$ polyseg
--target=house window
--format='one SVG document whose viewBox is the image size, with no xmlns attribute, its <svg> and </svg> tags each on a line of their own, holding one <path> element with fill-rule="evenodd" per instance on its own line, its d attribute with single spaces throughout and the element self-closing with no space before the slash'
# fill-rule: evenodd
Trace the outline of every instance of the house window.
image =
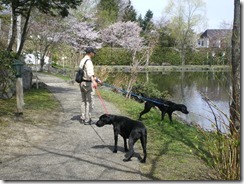
<svg viewBox="0 0 244 184">
<path fill-rule="evenodd" d="M 204 45 L 204 41 L 202 40 L 198 40 L 198 46 L 199 46 L 203 47 Z"/>
</svg>

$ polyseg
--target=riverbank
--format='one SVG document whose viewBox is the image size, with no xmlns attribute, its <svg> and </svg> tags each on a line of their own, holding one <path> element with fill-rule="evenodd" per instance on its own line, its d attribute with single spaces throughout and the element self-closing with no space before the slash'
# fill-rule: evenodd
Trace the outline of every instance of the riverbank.
<svg viewBox="0 0 244 184">
<path fill-rule="evenodd" d="M 148 152 L 148 162 L 140 167 L 141 173 L 146 176 L 150 176 L 154 180 L 212 180 L 216 179 L 216 174 L 214 170 L 207 165 L 207 160 L 212 160 L 208 156 L 206 147 L 204 147 L 204 136 L 200 133 L 201 129 L 194 125 L 190 125 L 182 121 L 173 113 L 173 124 L 169 120 L 167 115 L 163 121 L 161 121 L 161 115 L 160 111 L 156 109 L 153 109 L 143 117 L 142 122 L 146 125 L 148 132 L 148 142 L 147 146 Z M 139 114 L 144 107 L 144 103 L 139 103 L 133 100 L 125 98 L 122 94 L 112 92 L 105 87 L 101 89 L 102 97 L 107 101 L 115 105 L 121 112 L 123 114 L 134 119 L 138 119 Z M 139 142 L 138 147 L 140 148 Z M 205 158 L 204 160 L 200 158 Z"/>
<path fill-rule="evenodd" d="M 178 66 L 169 65 L 165 66 L 139 66 L 139 71 L 141 72 L 145 72 L 162 71 L 202 71 L 228 71 L 231 69 L 229 65 L 192 65 Z M 130 72 L 132 67 L 131 66 L 121 65 L 96 65 L 95 68 L 99 70 L 100 69 L 105 70 L 111 72 Z"/>
</svg>

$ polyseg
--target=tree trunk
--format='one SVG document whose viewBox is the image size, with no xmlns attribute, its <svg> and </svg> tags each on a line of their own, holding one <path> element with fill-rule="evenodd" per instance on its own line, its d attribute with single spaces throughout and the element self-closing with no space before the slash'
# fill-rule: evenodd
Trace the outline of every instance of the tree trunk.
<svg viewBox="0 0 244 184">
<path fill-rule="evenodd" d="M 8 51 L 12 51 L 13 50 L 13 46 L 15 41 L 17 30 L 17 16 L 15 11 L 15 7 L 14 9 L 13 5 L 12 3 L 12 16 L 11 14 L 12 18 L 12 25 L 11 29 L 10 38 L 7 49 Z"/>
<path fill-rule="evenodd" d="M 17 44 L 16 53 L 18 51 L 20 46 L 21 40 L 21 15 L 18 15 L 17 18 Z"/>
<path fill-rule="evenodd" d="M 181 63 L 182 66 L 186 65 L 185 64 L 185 49 L 184 44 L 183 44 L 180 51 Z"/>
<path fill-rule="evenodd" d="M 20 45 L 17 52 L 19 56 L 21 54 L 26 38 L 26 37 L 28 25 L 29 20 L 31 11 L 32 9 L 32 4 L 29 8 L 29 9 L 27 13 L 25 23 L 23 28 L 23 32 L 22 32 Z"/>
<path fill-rule="evenodd" d="M 232 65 L 232 100 L 230 108 L 230 120 L 231 118 L 230 129 L 232 134 L 236 132 L 236 131 L 240 132 L 240 65 L 241 61 L 240 40 L 240 16 L 241 18 L 240 9 L 240 0 L 235 0 L 234 13 L 234 19 L 232 37 L 232 61 L 231 59 Z"/>
</svg>

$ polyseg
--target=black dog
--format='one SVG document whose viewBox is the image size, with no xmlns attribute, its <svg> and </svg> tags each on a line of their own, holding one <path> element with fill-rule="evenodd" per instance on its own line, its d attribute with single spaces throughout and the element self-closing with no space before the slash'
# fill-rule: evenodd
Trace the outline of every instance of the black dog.
<svg viewBox="0 0 244 184">
<path fill-rule="evenodd" d="M 140 114 L 139 116 L 139 120 L 140 120 L 142 115 L 148 113 L 151 109 L 151 108 L 156 106 L 161 112 L 161 120 L 163 121 L 166 112 L 168 114 L 171 124 L 172 122 L 172 113 L 175 111 L 179 111 L 185 114 L 187 114 L 189 113 L 186 106 L 182 104 L 177 104 L 171 101 L 167 101 L 162 99 L 155 98 L 153 99 L 148 99 L 145 104 L 144 109 Z"/>
<path fill-rule="evenodd" d="M 144 158 L 140 160 L 142 164 L 146 162 L 147 152 L 146 153 L 147 136 L 147 130 L 146 128 L 142 122 L 133 120 L 127 117 L 115 115 L 107 114 L 105 114 L 101 116 L 100 117 L 96 124 L 99 128 L 107 124 L 112 125 L 113 125 L 114 135 L 114 141 L 115 141 L 113 153 L 117 153 L 117 148 L 118 136 L 119 134 L 123 137 L 124 141 L 124 150 L 129 152 L 128 157 L 122 160 L 124 161 L 129 161 L 133 155 L 134 151 L 133 147 L 135 143 L 138 139 L 140 139 L 143 150 L 144 156 Z M 127 144 L 126 139 L 129 139 L 129 150 L 128 151 Z"/>
</svg>

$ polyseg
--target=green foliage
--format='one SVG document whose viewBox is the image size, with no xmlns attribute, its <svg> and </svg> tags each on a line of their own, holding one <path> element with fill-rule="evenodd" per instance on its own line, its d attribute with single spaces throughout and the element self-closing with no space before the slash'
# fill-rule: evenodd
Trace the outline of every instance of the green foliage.
<svg viewBox="0 0 244 184">
<path fill-rule="evenodd" d="M 124 11 L 124 14 L 122 18 L 122 21 L 126 22 L 128 21 L 132 21 L 132 22 L 137 20 L 137 15 L 136 11 L 132 5 L 131 6 L 131 1 L 129 0 L 129 2 Z"/>
<path fill-rule="evenodd" d="M 99 50 L 93 60 L 98 65 L 130 65 L 132 61 L 132 54 L 128 51 L 122 48 L 121 48 L 104 47 Z M 156 46 L 150 58 L 150 65 L 161 65 L 165 64 L 176 65 L 180 65 L 181 63 L 180 56 L 179 52 L 178 52 L 171 47 L 164 47 Z M 207 57 L 207 50 L 192 51 L 191 49 L 188 49 L 186 55 L 186 64 L 191 65 L 202 65 L 209 64 L 209 60 Z M 216 56 L 213 61 L 213 64 L 223 64 L 223 62 L 226 62 L 226 57 L 222 61 L 222 57 L 217 55 L 218 54 L 217 52 Z M 140 54 L 142 53 L 137 53 Z"/>
<path fill-rule="evenodd" d="M 174 48 L 164 47 L 159 47 L 159 46 L 155 48 L 152 54 L 150 60 L 152 64 L 152 62 L 154 63 L 158 63 L 156 64 L 162 65 L 162 63 L 168 63 L 172 65 L 180 65 L 180 57 L 179 53 L 174 50 L 172 49 Z"/>
<path fill-rule="evenodd" d="M 153 17 L 153 12 L 150 10 L 148 10 L 145 15 L 143 22 L 143 26 L 142 27 L 143 31 L 150 31 L 152 29 L 153 25 L 152 19 Z"/>
<path fill-rule="evenodd" d="M 155 98 L 165 98 L 169 96 L 169 94 L 165 91 L 166 92 L 162 92 L 158 90 L 157 90 L 156 86 L 157 85 L 151 82 L 147 82 L 145 83 L 138 83 L 134 85 L 133 84 L 132 91 L 132 92 L 136 94 L 146 96 L 144 97 Z"/>
<path fill-rule="evenodd" d="M 208 63 L 207 53 L 203 51 L 193 51 L 190 49 L 188 49 L 186 53 L 186 65 L 203 65 Z"/>
<path fill-rule="evenodd" d="M 216 132 L 209 132 L 199 131 L 202 135 L 203 139 L 199 139 L 203 146 L 208 150 L 209 156 L 208 156 L 203 152 L 200 149 L 199 152 L 204 159 L 205 157 L 205 159 L 209 165 L 215 169 L 218 174 L 216 175 L 217 179 L 226 180 L 240 180 L 240 165 L 241 167 L 240 158 L 240 135 L 236 136 L 237 134 L 233 135 L 228 133 L 224 134 Z"/>
<path fill-rule="evenodd" d="M 101 0 L 97 6 L 97 24 L 98 24 L 100 28 L 104 28 L 116 22 L 118 18 L 118 14 L 119 10 L 118 0 Z"/>
<path fill-rule="evenodd" d="M 143 26 L 143 19 L 141 14 L 140 14 L 137 20 L 137 21 L 142 29 Z"/>
<path fill-rule="evenodd" d="M 8 91 L 12 88 L 13 83 L 12 81 L 14 80 L 15 76 L 13 75 L 14 73 L 12 66 L 13 62 L 16 57 L 16 53 L 7 51 L 5 50 L 0 50 L 0 85 L 0 91 L 1 97 L 3 94 L 3 96 L 7 95 L 6 97 L 8 97 Z"/>
<path fill-rule="evenodd" d="M 159 38 L 158 42 L 158 46 L 163 47 L 173 47 L 174 45 L 175 40 L 170 33 L 170 31 L 168 27 L 167 26 L 163 26 L 165 27 L 159 29 L 158 31 L 160 35 Z"/>
<path fill-rule="evenodd" d="M 132 61 L 132 54 L 128 51 L 124 49 L 120 48 L 119 48 L 104 47 L 97 51 L 96 57 L 93 58 L 94 63 L 95 63 L 98 65 L 130 65 Z"/>
</svg>

